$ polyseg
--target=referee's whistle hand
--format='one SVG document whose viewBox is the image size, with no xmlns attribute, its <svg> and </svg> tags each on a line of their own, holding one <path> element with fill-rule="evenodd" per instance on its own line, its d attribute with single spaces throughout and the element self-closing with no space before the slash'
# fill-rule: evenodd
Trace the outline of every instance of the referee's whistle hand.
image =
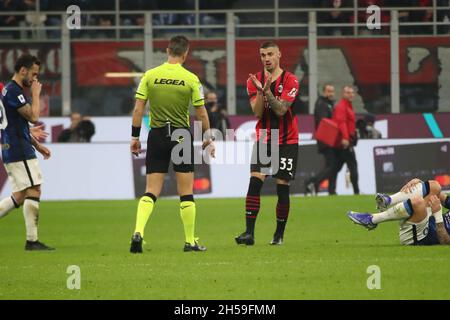
<svg viewBox="0 0 450 320">
<path fill-rule="evenodd" d="M 213 140 L 210 140 L 210 139 L 203 142 L 202 147 L 203 150 L 207 150 L 212 158 L 215 158 L 215 146 Z"/>
<path fill-rule="evenodd" d="M 132 139 L 130 143 L 130 149 L 131 153 L 135 155 L 135 156 L 139 156 L 139 155 L 141 152 L 141 144 L 139 140 Z"/>
</svg>

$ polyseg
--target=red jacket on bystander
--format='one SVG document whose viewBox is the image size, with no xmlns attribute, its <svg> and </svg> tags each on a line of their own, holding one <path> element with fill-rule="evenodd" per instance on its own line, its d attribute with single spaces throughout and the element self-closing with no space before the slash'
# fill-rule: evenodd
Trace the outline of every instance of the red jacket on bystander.
<svg viewBox="0 0 450 320">
<path fill-rule="evenodd" d="M 355 123 L 356 117 L 351 102 L 345 99 L 341 99 L 336 105 L 334 109 L 332 118 L 336 123 L 342 135 L 342 139 L 350 141 L 356 137 L 356 127 Z"/>
</svg>

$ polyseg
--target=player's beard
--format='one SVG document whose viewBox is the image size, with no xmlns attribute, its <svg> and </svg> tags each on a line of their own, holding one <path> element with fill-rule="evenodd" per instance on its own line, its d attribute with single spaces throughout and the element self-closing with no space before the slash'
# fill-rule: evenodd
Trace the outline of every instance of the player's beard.
<svg viewBox="0 0 450 320">
<path fill-rule="evenodd" d="M 31 87 L 31 85 L 32 81 L 27 80 L 29 79 L 24 78 L 22 82 L 25 87 Z"/>
</svg>

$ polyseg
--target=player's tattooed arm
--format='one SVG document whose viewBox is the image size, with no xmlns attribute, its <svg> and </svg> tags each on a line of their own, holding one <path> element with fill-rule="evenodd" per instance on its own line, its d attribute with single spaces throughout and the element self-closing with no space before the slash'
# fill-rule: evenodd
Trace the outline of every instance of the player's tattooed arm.
<svg viewBox="0 0 450 320">
<path fill-rule="evenodd" d="M 287 111 L 291 105 L 293 103 L 286 101 L 277 99 L 270 90 L 266 92 L 265 91 L 265 95 L 269 104 L 271 108 L 278 117 L 282 117 Z"/>
<path fill-rule="evenodd" d="M 30 122 L 35 123 L 39 120 L 40 108 L 40 93 L 42 88 L 42 84 L 37 80 L 34 80 L 31 85 L 32 100 L 32 104 L 27 104 L 18 109 L 18 111 L 26 120 Z"/>
<path fill-rule="evenodd" d="M 444 225 L 444 223 L 442 213 L 442 208 L 440 200 L 436 195 L 431 195 L 428 200 L 428 206 L 430 207 L 436 222 L 436 228 L 438 240 L 441 245 L 450 245 L 450 237 Z"/>
</svg>

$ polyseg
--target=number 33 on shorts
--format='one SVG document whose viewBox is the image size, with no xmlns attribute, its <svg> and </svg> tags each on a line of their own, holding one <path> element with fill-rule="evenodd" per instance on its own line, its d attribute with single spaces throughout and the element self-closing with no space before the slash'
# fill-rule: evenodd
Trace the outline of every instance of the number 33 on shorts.
<svg viewBox="0 0 450 320">
<path fill-rule="evenodd" d="M 291 158 L 287 158 L 281 157 L 280 160 L 280 170 L 292 171 L 293 167 L 293 159 Z"/>
</svg>

